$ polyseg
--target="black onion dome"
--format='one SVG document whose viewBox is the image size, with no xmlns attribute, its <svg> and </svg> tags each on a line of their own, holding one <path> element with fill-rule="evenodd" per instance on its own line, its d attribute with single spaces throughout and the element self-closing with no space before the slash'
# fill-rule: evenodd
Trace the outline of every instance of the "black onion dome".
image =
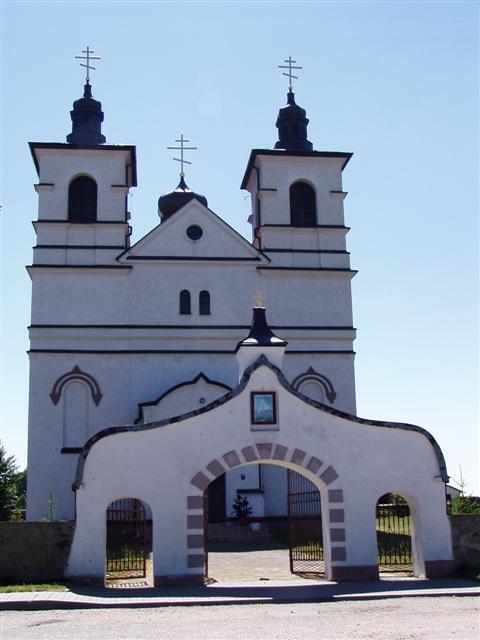
<svg viewBox="0 0 480 640">
<path fill-rule="evenodd" d="M 101 124 L 104 118 L 104 114 L 101 107 L 101 103 L 92 97 L 91 86 L 87 81 L 84 87 L 84 96 L 73 103 L 73 109 L 70 113 L 72 122 L 72 133 L 66 136 L 67 143 L 78 144 L 101 144 L 106 142 L 106 138 L 101 132 Z"/>
<path fill-rule="evenodd" d="M 264 307 L 255 307 L 253 310 L 252 324 L 248 336 L 238 343 L 235 352 L 236 352 L 242 347 L 256 347 L 260 346 L 267 347 L 287 346 L 287 342 L 283 339 L 279 338 L 273 333 L 268 325 L 266 318 L 266 311 Z"/>
<path fill-rule="evenodd" d="M 304 109 L 295 103 L 294 93 L 290 91 L 287 95 L 287 104 L 279 110 L 276 125 L 278 129 L 278 141 L 275 145 L 275 149 L 309 151 L 313 151 L 313 144 L 307 140 L 307 126 L 309 122 Z"/>
<path fill-rule="evenodd" d="M 184 180 L 183 176 L 181 176 L 179 184 L 175 190 L 161 196 L 158 201 L 158 209 L 159 215 L 162 221 L 169 217 L 193 199 L 197 200 L 207 208 L 208 204 L 206 197 L 200 194 L 198 194 L 189 189 Z"/>
</svg>

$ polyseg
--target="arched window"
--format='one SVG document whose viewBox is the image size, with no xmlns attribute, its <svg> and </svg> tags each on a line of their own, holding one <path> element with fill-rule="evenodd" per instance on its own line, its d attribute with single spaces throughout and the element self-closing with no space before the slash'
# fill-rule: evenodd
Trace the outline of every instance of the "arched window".
<svg viewBox="0 0 480 640">
<path fill-rule="evenodd" d="M 97 218 L 97 185 L 94 179 L 87 176 L 79 176 L 70 183 L 68 198 L 68 219 L 70 222 L 85 223 L 95 222 Z"/>
<path fill-rule="evenodd" d="M 179 298 L 179 313 L 182 315 L 187 315 L 191 314 L 191 298 L 189 290 L 181 290 Z"/>
<path fill-rule="evenodd" d="M 290 186 L 290 205 L 291 225 L 298 227 L 311 227 L 316 226 L 317 222 L 316 217 L 316 202 L 315 191 L 311 186 L 304 182 L 296 182 Z"/>
<path fill-rule="evenodd" d="M 208 291 L 204 290 L 199 293 L 199 315 L 210 315 L 210 295 Z"/>
</svg>

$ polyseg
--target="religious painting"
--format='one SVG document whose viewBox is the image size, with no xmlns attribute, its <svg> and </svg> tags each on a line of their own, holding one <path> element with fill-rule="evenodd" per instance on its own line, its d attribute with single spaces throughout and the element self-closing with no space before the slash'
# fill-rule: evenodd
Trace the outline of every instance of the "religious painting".
<svg viewBox="0 0 480 640">
<path fill-rule="evenodd" d="M 277 420 L 276 415 L 276 396 L 275 392 L 251 392 L 251 420 L 252 424 L 275 424 Z"/>
</svg>

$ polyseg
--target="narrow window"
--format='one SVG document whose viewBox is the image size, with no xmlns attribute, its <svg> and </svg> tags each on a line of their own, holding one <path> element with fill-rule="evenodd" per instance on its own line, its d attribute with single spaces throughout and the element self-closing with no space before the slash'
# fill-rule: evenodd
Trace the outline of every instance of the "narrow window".
<svg viewBox="0 0 480 640">
<path fill-rule="evenodd" d="M 210 295 L 208 291 L 204 290 L 199 293 L 199 315 L 210 315 Z"/>
<path fill-rule="evenodd" d="M 291 225 L 298 227 L 312 227 L 316 225 L 316 201 L 314 189 L 305 182 L 296 182 L 290 186 L 290 203 Z"/>
<path fill-rule="evenodd" d="M 97 184 L 92 178 L 85 176 L 79 176 L 70 183 L 68 199 L 68 220 L 72 222 L 85 223 L 95 222 L 97 217 Z"/>
<path fill-rule="evenodd" d="M 189 290 L 181 290 L 179 298 L 179 313 L 182 315 L 187 315 L 191 314 L 191 298 Z"/>
</svg>

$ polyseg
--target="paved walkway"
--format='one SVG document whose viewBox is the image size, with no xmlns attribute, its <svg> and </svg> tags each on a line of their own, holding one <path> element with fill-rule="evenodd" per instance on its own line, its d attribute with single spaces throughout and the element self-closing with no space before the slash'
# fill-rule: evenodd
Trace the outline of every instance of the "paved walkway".
<svg viewBox="0 0 480 640">
<path fill-rule="evenodd" d="M 0 593 L 0 610 L 25 610 L 95 608 L 126 608 L 228 604 L 298 602 L 314 601 L 374 599 L 411 596 L 480 595 L 480 586 L 475 582 L 453 578 L 429 580 L 420 580 L 409 577 L 387 576 L 378 581 L 333 583 L 318 579 L 306 579 L 289 573 L 288 549 L 270 548 L 266 545 L 251 551 L 243 546 L 237 549 L 231 544 L 227 548 L 219 543 L 210 546 L 209 561 L 209 575 L 217 581 L 205 586 L 144 588 L 136 588 L 72 587 L 66 591 Z"/>
</svg>

